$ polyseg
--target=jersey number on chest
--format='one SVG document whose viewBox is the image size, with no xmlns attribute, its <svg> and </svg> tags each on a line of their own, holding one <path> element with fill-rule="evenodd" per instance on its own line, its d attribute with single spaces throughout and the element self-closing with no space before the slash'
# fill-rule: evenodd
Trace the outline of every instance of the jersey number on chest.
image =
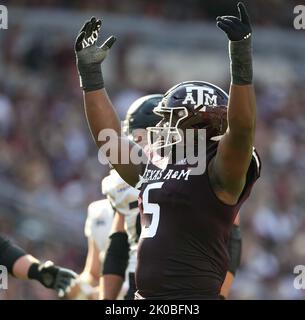
<svg viewBox="0 0 305 320">
<path fill-rule="evenodd" d="M 142 226 L 142 230 L 140 238 L 151 238 L 155 236 L 156 234 L 159 223 L 160 217 L 160 206 L 156 203 L 150 203 L 149 200 L 149 191 L 157 189 L 161 189 L 164 182 L 156 182 L 158 183 L 153 183 L 148 185 L 145 189 L 143 193 L 142 199 L 143 201 L 143 214 L 145 215 L 149 214 L 152 215 L 151 224 L 148 226 Z"/>
</svg>

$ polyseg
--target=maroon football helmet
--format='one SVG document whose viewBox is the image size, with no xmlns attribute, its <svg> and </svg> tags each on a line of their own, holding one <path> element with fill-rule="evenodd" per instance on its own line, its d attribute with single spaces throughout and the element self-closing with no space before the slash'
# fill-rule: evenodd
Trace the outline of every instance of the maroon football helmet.
<svg viewBox="0 0 305 320">
<path fill-rule="evenodd" d="M 146 128 L 152 133 L 162 134 L 162 145 L 159 140 L 156 148 L 170 146 L 181 142 L 182 138 L 181 134 L 179 130 L 185 131 L 187 129 L 205 129 L 207 142 L 211 139 L 224 134 L 227 128 L 227 118 L 228 94 L 218 87 L 207 82 L 199 81 L 188 81 L 176 85 L 167 91 L 159 104 L 153 111 L 164 119 L 155 127 Z"/>
</svg>

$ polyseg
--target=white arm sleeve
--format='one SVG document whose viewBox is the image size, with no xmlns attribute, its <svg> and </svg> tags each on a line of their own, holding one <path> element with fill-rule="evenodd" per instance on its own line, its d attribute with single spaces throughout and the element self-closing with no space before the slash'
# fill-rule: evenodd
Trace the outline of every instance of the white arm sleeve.
<svg viewBox="0 0 305 320">
<path fill-rule="evenodd" d="M 109 201 L 105 199 L 106 200 L 101 200 L 93 202 L 88 206 L 88 213 L 84 232 L 86 237 L 91 238 L 95 241 L 100 251 L 104 251 L 108 240 L 111 229 L 112 222 L 114 214 L 114 211 Z"/>
</svg>

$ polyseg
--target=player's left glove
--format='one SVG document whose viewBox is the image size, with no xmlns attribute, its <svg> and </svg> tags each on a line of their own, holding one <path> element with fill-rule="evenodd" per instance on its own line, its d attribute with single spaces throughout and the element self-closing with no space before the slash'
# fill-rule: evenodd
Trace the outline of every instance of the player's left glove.
<svg viewBox="0 0 305 320">
<path fill-rule="evenodd" d="M 91 20 L 86 22 L 80 31 L 75 43 L 75 50 L 78 70 L 80 78 L 80 84 L 84 91 L 92 91 L 104 88 L 104 84 L 101 67 L 101 64 L 104 60 L 109 50 L 117 39 L 113 36 L 110 36 L 100 47 L 96 45 L 101 27 L 101 20 L 97 20 L 94 16 Z"/>
<path fill-rule="evenodd" d="M 28 278 L 38 280 L 41 284 L 47 288 L 53 289 L 57 292 L 59 297 L 63 297 L 69 291 L 70 287 L 74 284 L 77 274 L 71 270 L 57 266 L 55 266 L 53 262 L 49 261 L 40 264 L 38 263 L 33 263 L 30 268 L 28 274 Z"/>
<path fill-rule="evenodd" d="M 248 85 L 252 84 L 253 80 L 252 55 L 252 30 L 249 17 L 246 9 L 243 3 L 239 2 L 238 4 L 239 18 L 232 16 L 227 16 L 217 17 L 217 26 L 224 31 L 227 35 L 230 41 L 229 46 L 229 52 L 231 63 L 231 73 L 232 83 L 236 85 Z"/>
<path fill-rule="evenodd" d="M 234 16 L 225 16 L 217 17 L 216 22 L 217 20 L 217 26 L 225 32 L 230 40 L 233 41 L 238 41 L 245 40 L 251 37 L 252 31 L 252 29 L 248 13 L 243 3 L 239 2 L 237 6 L 238 8 L 239 14 L 239 18 Z"/>
</svg>

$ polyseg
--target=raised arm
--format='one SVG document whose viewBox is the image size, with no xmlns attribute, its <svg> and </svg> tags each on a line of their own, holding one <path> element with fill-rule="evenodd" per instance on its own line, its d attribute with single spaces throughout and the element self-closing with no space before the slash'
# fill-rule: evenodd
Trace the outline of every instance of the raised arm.
<svg viewBox="0 0 305 320">
<path fill-rule="evenodd" d="M 137 183 L 142 166 L 134 164 L 129 159 L 128 164 L 122 164 L 121 155 L 124 152 L 129 155 L 132 148 L 137 149 L 140 153 L 140 147 L 134 144 L 121 134 L 121 128 L 119 119 L 104 87 L 104 83 L 102 74 L 101 65 L 110 49 L 116 40 L 114 36 L 109 37 L 100 47 L 96 45 L 101 26 L 101 21 L 93 17 L 90 21 L 87 21 L 81 30 L 78 36 L 75 44 L 75 48 L 77 63 L 81 86 L 84 92 L 84 102 L 86 115 L 92 135 L 98 147 L 101 147 L 106 144 L 111 148 L 111 152 L 115 152 L 118 156 L 116 161 L 116 157 L 110 158 L 106 155 L 114 168 L 116 169 L 123 179 L 131 185 L 135 185 Z M 100 134 L 104 129 L 112 130 L 111 138 L 108 140 L 101 138 Z"/>
<path fill-rule="evenodd" d="M 235 204 L 238 200 L 245 185 L 246 177 L 250 164 L 252 156 L 256 117 L 256 107 L 254 87 L 252 81 L 253 77 L 252 64 L 252 31 L 248 15 L 245 7 L 242 3 L 238 3 L 239 17 L 225 16 L 217 18 L 217 26 L 225 32 L 230 40 L 229 45 L 229 49 L 231 64 L 231 82 L 229 103 L 228 110 L 228 129 L 224 136 L 220 140 L 217 153 L 209 168 L 209 174 L 216 192 L 219 198 L 228 204 Z"/>
</svg>

